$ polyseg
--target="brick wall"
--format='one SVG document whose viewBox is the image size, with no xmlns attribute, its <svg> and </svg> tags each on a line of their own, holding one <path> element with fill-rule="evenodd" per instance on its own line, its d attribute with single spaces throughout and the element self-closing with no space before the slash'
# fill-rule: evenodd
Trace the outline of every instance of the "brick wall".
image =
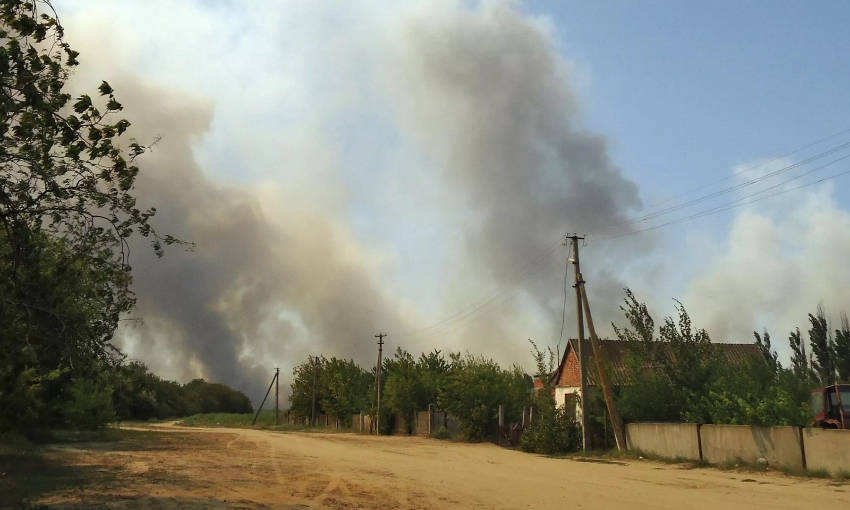
<svg viewBox="0 0 850 510">
<path fill-rule="evenodd" d="M 535 395 L 539 394 L 539 392 L 544 386 L 544 381 L 540 378 L 536 376 L 534 378 L 534 389 Z"/>
<path fill-rule="evenodd" d="M 569 353 L 564 369 L 559 380 L 557 381 L 556 386 L 564 387 L 565 386 L 569 387 L 580 386 L 580 372 L 577 357 L 575 352 L 571 350 Z"/>
</svg>

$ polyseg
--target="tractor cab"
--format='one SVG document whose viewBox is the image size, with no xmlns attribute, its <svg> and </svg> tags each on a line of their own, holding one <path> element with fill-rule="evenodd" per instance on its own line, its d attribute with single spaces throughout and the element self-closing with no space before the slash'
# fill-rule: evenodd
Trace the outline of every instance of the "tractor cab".
<svg viewBox="0 0 850 510">
<path fill-rule="evenodd" d="M 850 385 L 832 385 L 824 388 L 812 390 L 810 397 L 810 404 L 814 414 L 813 427 L 840 429 L 846 429 L 850 428 Z"/>
</svg>

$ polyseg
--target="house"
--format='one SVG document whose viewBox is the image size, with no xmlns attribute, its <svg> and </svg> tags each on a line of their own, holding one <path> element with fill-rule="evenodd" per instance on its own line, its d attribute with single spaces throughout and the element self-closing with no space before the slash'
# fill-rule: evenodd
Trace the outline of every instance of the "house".
<svg viewBox="0 0 850 510">
<path fill-rule="evenodd" d="M 557 407 L 566 405 L 575 407 L 577 417 L 580 413 L 576 397 L 581 395 L 580 376 L 577 353 L 578 340 L 570 339 L 557 369 L 553 374 L 534 377 L 535 394 L 544 388 L 547 379 L 553 390 Z M 628 341 L 601 339 L 599 345 L 605 364 L 609 381 L 612 387 L 628 385 L 628 378 L 625 361 L 629 346 Z M 749 359 L 763 359 L 762 352 L 756 344 L 739 344 L 713 343 L 727 359 L 730 364 L 738 365 Z M 595 379 L 595 369 L 588 369 L 588 391 L 596 391 L 599 384 Z M 586 338 L 582 344 L 589 364 L 593 362 L 593 352 L 590 340 Z"/>
</svg>

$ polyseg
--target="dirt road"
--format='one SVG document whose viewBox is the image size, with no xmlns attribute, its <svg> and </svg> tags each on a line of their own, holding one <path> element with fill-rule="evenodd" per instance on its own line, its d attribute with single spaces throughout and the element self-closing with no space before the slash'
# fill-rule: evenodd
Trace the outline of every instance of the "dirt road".
<svg viewBox="0 0 850 510">
<path fill-rule="evenodd" d="M 83 462 L 122 465 L 121 477 L 131 481 L 95 491 L 78 491 L 49 497 L 45 503 L 72 503 L 96 497 L 103 508 L 294 508 L 464 508 L 509 509 L 532 508 L 653 509 L 798 509 L 818 506 L 840 508 L 850 502 L 850 486 L 824 480 L 798 479 L 776 474 L 758 474 L 678 467 L 641 461 L 606 463 L 547 458 L 499 448 L 488 444 L 473 445 L 406 437 L 377 437 L 348 434 L 280 433 L 239 429 L 205 429 L 188 432 L 181 428 L 172 428 L 174 441 L 166 445 L 141 451 L 89 451 Z"/>
</svg>

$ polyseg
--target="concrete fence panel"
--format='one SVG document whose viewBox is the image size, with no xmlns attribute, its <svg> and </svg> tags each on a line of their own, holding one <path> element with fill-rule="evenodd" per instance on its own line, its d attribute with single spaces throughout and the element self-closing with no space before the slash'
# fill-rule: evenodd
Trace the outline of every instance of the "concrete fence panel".
<svg viewBox="0 0 850 510">
<path fill-rule="evenodd" d="M 817 470 L 824 469 L 834 475 L 843 472 L 850 472 L 850 430 L 832 430 L 808 428 L 803 430 L 803 442 L 808 469 Z"/>
<path fill-rule="evenodd" d="M 699 430 L 697 424 L 683 423 L 631 423 L 626 425 L 626 434 L 627 448 L 631 450 L 635 449 L 667 458 L 682 458 L 694 460 L 700 460 Z"/>
<path fill-rule="evenodd" d="M 702 451 L 704 460 L 711 463 L 720 463 L 737 457 L 746 462 L 756 462 L 764 458 L 768 465 L 775 467 L 782 466 L 800 469 L 804 467 L 800 429 L 796 427 L 785 426 L 777 427 L 765 427 L 742 425 L 703 425 L 700 429 Z"/>
</svg>

